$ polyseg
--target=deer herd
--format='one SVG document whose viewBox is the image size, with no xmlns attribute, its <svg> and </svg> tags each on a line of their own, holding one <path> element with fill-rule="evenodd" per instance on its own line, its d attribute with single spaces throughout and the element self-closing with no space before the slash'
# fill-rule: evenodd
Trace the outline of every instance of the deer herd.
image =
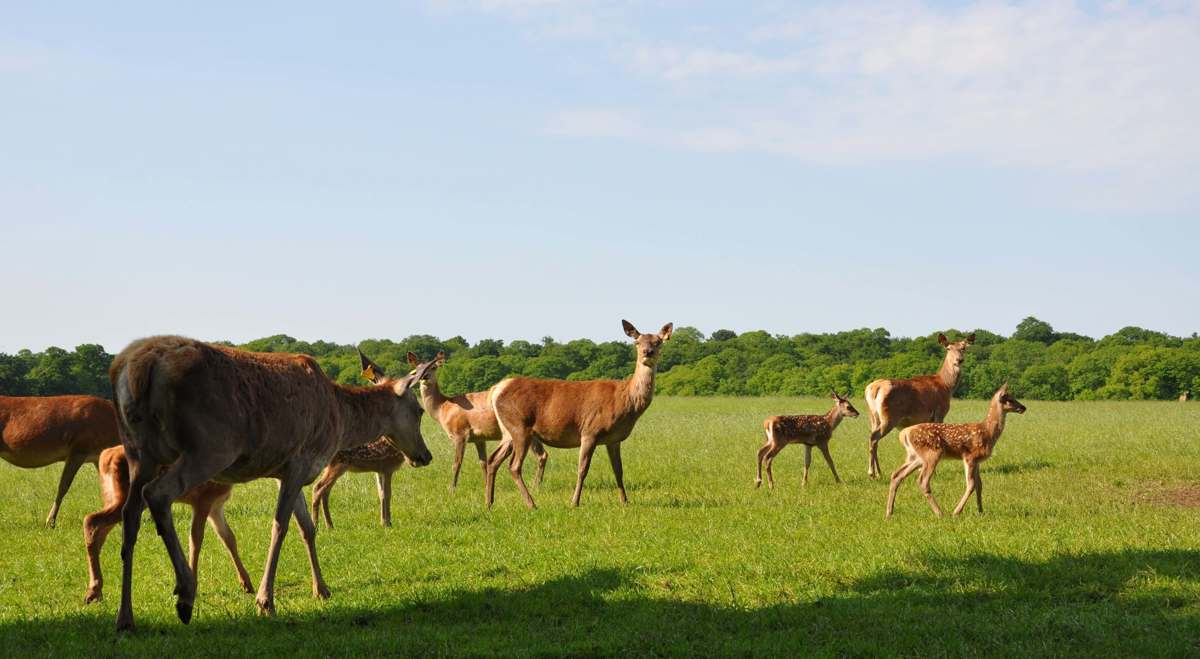
<svg viewBox="0 0 1200 659">
<path fill-rule="evenodd" d="M 579 449 L 577 475 L 571 506 L 579 505 L 594 451 L 603 445 L 614 474 L 619 501 L 626 504 L 621 447 L 653 400 L 656 366 L 674 327 L 669 323 L 653 334 L 621 321 L 637 352 L 633 375 L 625 380 L 569 381 L 510 376 L 484 391 L 448 397 L 440 390 L 436 373 L 446 360 L 442 352 L 425 362 L 408 352 L 409 373 L 395 378 L 360 352 L 360 365 L 368 386 L 345 386 L 328 379 L 311 356 L 252 352 L 175 336 L 136 340 L 115 357 L 109 372 L 114 402 L 90 396 L 0 397 L 0 458 L 26 469 L 65 463 L 47 525 L 54 526 L 63 498 L 84 461 L 98 465 L 104 508 L 85 517 L 83 525 L 89 577 L 85 603 L 101 599 L 100 551 L 111 528 L 123 524 L 121 597 L 116 626 L 123 630 L 133 627 L 132 581 L 134 549 L 146 507 L 174 568 L 177 615 L 186 624 L 192 616 L 199 552 L 207 520 L 229 553 L 243 591 L 255 592 L 223 510 L 236 484 L 267 477 L 278 481 L 278 494 L 264 573 L 257 588 L 256 606 L 261 614 L 274 614 L 274 582 L 279 552 L 291 518 L 295 519 L 309 559 L 314 597 L 331 596 L 320 570 L 315 540 L 318 520 L 333 528 L 328 502 L 333 485 L 346 472 L 376 473 L 382 525 L 391 525 L 391 477 L 402 465 L 425 466 L 433 459 L 420 430 L 422 414 L 429 412 L 455 448 L 450 490 L 455 490 L 467 443 L 474 445 L 484 479 L 485 505 L 493 506 L 496 474 L 504 462 L 526 506 L 536 507 L 521 471 L 530 448 L 537 458 L 537 484 L 543 479 L 548 447 Z M 934 514 L 942 515 L 929 485 L 937 465 L 944 456 L 963 460 L 966 489 L 953 514 L 959 514 L 973 493 L 982 513 L 982 483 L 978 465 L 992 454 L 1009 412 L 1024 413 L 1025 407 L 1003 386 L 994 394 L 984 421 L 970 424 L 944 424 L 973 334 L 954 342 L 938 334 L 946 356 L 937 374 L 871 382 L 864 391 L 869 418 L 868 477 L 879 478 L 878 442 L 896 428 L 906 461 L 891 475 L 885 514 L 891 517 L 899 484 L 919 469 L 919 486 Z M 758 450 L 756 487 L 761 485 L 764 465 L 769 487 L 774 488 L 772 461 L 786 445 L 799 444 L 805 448 L 803 482 L 806 486 L 813 447 L 819 449 L 836 482 L 841 482 L 827 447 L 841 420 L 859 415 L 848 397 L 831 391 L 833 406 L 825 415 L 772 416 L 763 422 L 766 443 Z M 188 557 L 183 554 L 172 520 L 172 503 L 184 502 L 193 508 Z M 311 515 L 301 488 L 314 481 Z M 489 455 L 487 442 L 498 443 Z"/>
</svg>

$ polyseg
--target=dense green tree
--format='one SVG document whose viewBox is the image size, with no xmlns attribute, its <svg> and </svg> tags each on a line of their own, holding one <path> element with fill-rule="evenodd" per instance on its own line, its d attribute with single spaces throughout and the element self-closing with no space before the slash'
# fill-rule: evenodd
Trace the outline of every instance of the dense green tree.
<svg viewBox="0 0 1200 659">
<path fill-rule="evenodd" d="M 1011 338 L 1027 341 L 1041 343 L 1045 345 L 1049 345 L 1055 341 L 1056 336 L 1051 325 L 1034 317 L 1030 316 L 1021 321 L 1017 326 L 1015 331 Z"/>
</svg>

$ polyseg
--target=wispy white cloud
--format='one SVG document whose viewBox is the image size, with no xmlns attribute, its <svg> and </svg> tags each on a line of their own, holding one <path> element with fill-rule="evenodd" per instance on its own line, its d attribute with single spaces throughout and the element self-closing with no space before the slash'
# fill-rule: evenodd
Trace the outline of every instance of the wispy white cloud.
<svg viewBox="0 0 1200 659">
<path fill-rule="evenodd" d="M 552 114 L 547 123 L 547 130 L 554 134 L 593 137 L 619 137 L 626 138 L 639 136 L 642 132 L 642 127 L 637 116 L 629 111 L 614 109 L 584 109 L 582 110 L 570 110 Z"/>
</svg>

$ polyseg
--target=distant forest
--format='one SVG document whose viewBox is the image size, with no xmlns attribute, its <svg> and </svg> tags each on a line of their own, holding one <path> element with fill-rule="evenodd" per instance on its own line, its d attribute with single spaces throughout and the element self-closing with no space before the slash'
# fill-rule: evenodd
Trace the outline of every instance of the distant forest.
<svg viewBox="0 0 1200 659">
<path fill-rule="evenodd" d="M 933 333 L 925 337 L 897 338 L 884 329 L 864 329 L 826 334 L 774 335 L 762 330 L 742 333 L 719 329 L 707 336 L 694 327 L 678 327 L 663 349 L 656 389 L 659 394 L 689 396 L 718 395 L 825 395 L 831 388 L 860 398 L 867 383 L 880 377 L 903 378 L 937 371 L 944 354 Z M 1046 322 L 1030 317 L 1021 322 L 1009 337 L 976 328 L 976 343 L 969 349 L 956 396 L 986 399 L 1006 380 L 1021 398 L 1046 400 L 1173 399 L 1186 390 L 1200 391 L 1200 336 L 1183 338 L 1131 326 L 1100 339 L 1056 331 Z M 417 334 L 401 340 L 367 339 L 357 346 L 392 374 L 408 371 L 404 356 L 411 350 L 425 360 L 443 350 L 449 359 L 438 375 L 443 390 L 451 394 L 487 389 L 504 377 L 515 374 L 572 380 L 628 377 L 633 369 L 634 349 L 627 339 L 598 343 L 583 338 L 561 343 L 547 336 L 538 342 L 485 339 L 472 345 L 459 336 L 446 339 Z M 112 397 L 106 371 L 113 356 L 98 344 L 83 344 L 70 351 L 52 347 L 42 352 L 0 353 L 0 395 L 45 395 L 83 393 Z M 310 343 L 280 334 L 237 346 L 252 351 L 304 353 L 315 357 L 327 373 L 338 382 L 361 384 L 355 346 L 319 341 Z M 968 332 L 950 329 L 944 331 L 953 341 Z M 614 323 L 614 336 L 621 336 L 619 325 Z"/>
</svg>

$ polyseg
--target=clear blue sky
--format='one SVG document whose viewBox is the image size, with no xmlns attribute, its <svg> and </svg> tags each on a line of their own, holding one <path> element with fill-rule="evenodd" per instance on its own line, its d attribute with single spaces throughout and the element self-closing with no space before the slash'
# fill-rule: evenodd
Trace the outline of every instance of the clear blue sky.
<svg viewBox="0 0 1200 659">
<path fill-rule="evenodd" d="M 468 338 L 622 338 L 619 321 L 793 333 L 881 326 L 905 336 L 951 326 L 1009 332 L 1022 317 L 1033 314 L 1062 329 L 1100 336 L 1130 323 L 1183 335 L 1200 329 L 1200 4 L 1177 2 L 1100 7 L 1095 3 L 732 3 L 467 0 L 304 7 L 296 3 L 6 3 L 0 10 L 0 283 L 0 351 L 100 342 L 113 353 L 138 336 L 167 332 L 238 341 L 276 333 L 343 341 L 424 333 Z"/>
</svg>

